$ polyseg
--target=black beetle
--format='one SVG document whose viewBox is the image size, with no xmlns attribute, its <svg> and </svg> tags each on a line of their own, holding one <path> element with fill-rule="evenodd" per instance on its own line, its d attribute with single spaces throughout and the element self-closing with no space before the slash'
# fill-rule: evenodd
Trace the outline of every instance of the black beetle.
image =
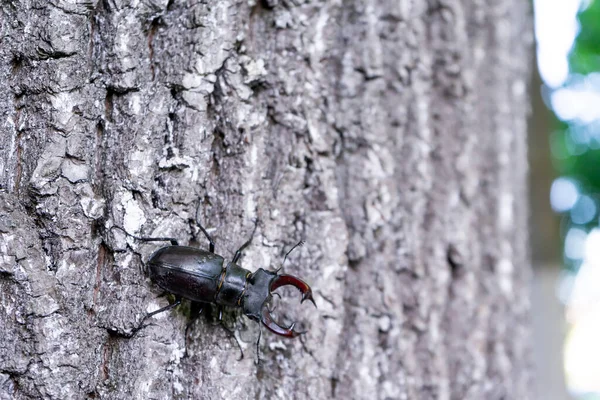
<svg viewBox="0 0 600 400">
<path fill-rule="evenodd" d="M 302 295 L 301 303 L 309 299 L 316 307 L 310 286 L 300 279 L 292 275 L 280 274 L 260 268 L 254 272 L 244 269 L 237 264 L 241 256 L 241 252 L 249 245 L 252 239 L 243 244 L 236 252 L 231 262 L 224 264 L 224 258 L 214 252 L 214 242 L 206 230 L 197 221 L 196 223 L 210 243 L 209 251 L 187 246 L 179 246 L 177 240 L 172 238 L 159 238 L 137 237 L 124 232 L 128 235 L 143 241 L 170 241 L 172 246 L 162 247 L 152 254 L 147 263 L 149 276 L 156 284 L 166 291 L 176 296 L 176 302 L 146 315 L 143 320 L 181 304 L 182 297 L 198 303 L 212 303 L 222 306 L 241 307 L 245 315 L 255 321 L 259 321 L 273 333 L 286 337 L 295 337 L 302 333 L 294 330 L 295 322 L 287 328 L 281 326 L 274 321 L 267 305 L 272 297 L 272 292 L 278 288 L 287 285 L 292 285 L 301 291 Z M 286 254 L 284 260 L 293 249 L 302 243 L 301 241 Z"/>
</svg>

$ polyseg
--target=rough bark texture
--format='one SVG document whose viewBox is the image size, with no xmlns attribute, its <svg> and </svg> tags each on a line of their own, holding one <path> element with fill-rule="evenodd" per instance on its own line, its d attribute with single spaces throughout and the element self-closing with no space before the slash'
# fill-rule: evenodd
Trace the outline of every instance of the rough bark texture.
<svg viewBox="0 0 600 400">
<path fill-rule="evenodd" d="M 2 0 L 0 10 L 0 311 L 0 398 L 24 399 L 163 399 L 167 398 L 254 399 L 524 399 L 530 396 L 526 179 L 526 113 L 531 25 L 529 3 L 520 0 L 476 1 L 358 0 L 354 1 Z M 208 311 L 185 332 L 189 316 L 184 307 L 159 315 L 132 335 L 146 313 L 169 302 L 144 275 L 143 261 L 162 244 L 142 243 L 110 227 L 119 226 L 136 235 L 178 237 L 183 243 L 207 247 L 193 221 L 198 205 L 201 219 L 214 235 L 219 253 L 227 257 L 250 235 L 255 217 L 259 227 L 241 263 L 249 269 L 278 266 L 286 249 L 302 238 L 308 243 L 293 253 L 285 269 L 311 283 L 319 309 L 298 305 L 298 294 L 286 291 L 277 309 L 281 321 L 301 320 L 309 333 L 292 341 L 263 333 L 261 365 L 255 365 L 258 325 L 228 309 L 224 323 L 234 331 L 246 354 L 240 362 L 237 344 Z"/>
</svg>

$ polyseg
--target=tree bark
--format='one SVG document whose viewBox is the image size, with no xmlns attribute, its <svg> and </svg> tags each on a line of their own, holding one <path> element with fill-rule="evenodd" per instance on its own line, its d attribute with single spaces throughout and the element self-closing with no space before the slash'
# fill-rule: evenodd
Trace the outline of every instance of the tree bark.
<svg viewBox="0 0 600 400">
<path fill-rule="evenodd" d="M 530 397 L 530 378 L 526 173 L 527 84 L 532 40 L 530 5 L 522 1 L 338 1 L 30 0 L 2 0 L 0 27 L 0 208 L 0 399 L 163 399 L 167 398 L 246 399 L 524 399 Z M 291 341 L 263 332 L 258 366 L 255 345 L 260 326 L 234 310 L 226 310 L 224 321 L 245 351 L 242 360 L 235 340 L 216 321 L 213 307 L 187 329 L 189 303 L 153 318 L 136 331 L 146 313 L 168 304 L 169 299 L 144 275 L 144 262 L 162 243 L 144 243 L 123 234 L 117 226 L 136 236 L 174 236 L 185 244 L 208 248 L 194 221 L 197 208 L 201 221 L 216 238 L 216 252 L 228 258 L 250 235 L 257 219 L 257 231 L 241 262 L 247 269 L 278 268 L 287 249 L 303 238 L 307 244 L 292 253 L 284 269 L 311 283 L 319 309 L 298 304 L 298 293 L 284 291 L 276 311 L 281 322 L 300 320 L 308 333 Z"/>
</svg>

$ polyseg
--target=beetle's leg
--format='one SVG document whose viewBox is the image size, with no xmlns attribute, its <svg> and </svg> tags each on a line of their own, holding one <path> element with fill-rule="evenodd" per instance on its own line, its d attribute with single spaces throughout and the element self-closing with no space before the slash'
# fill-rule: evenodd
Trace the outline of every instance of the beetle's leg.
<svg viewBox="0 0 600 400">
<path fill-rule="evenodd" d="M 237 344 L 240 351 L 240 358 L 236 361 L 241 361 L 244 357 L 243 349 L 242 348 L 240 343 L 235 335 L 234 331 L 228 328 L 222 323 L 223 324 L 221 324 L 224 330 L 226 331 L 233 337 Z"/>
<path fill-rule="evenodd" d="M 189 332 L 192 326 L 196 320 L 200 317 L 204 310 L 204 303 L 197 302 L 191 301 L 191 312 L 193 315 L 190 321 L 186 325 L 185 334 L 184 339 L 185 337 L 185 348 L 184 357 L 188 358 L 188 342 Z"/>
<path fill-rule="evenodd" d="M 126 231 L 125 229 L 115 225 L 110 228 L 111 230 L 115 228 L 119 229 L 127 235 L 135 239 L 142 241 L 150 242 L 153 241 L 169 241 L 173 246 L 177 246 L 179 244 L 178 243 L 177 239 L 166 237 L 139 237 L 131 234 Z"/>
<path fill-rule="evenodd" d="M 193 311 L 196 307 L 199 307 L 199 309 L 191 319 L 186 325 L 185 335 L 186 341 L 187 339 L 189 330 L 196 320 L 200 317 L 204 310 L 202 303 L 194 302 L 192 302 L 191 306 Z"/>
<path fill-rule="evenodd" d="M 241 355 L 238 361 L 243 360 L 244 356 L 243 350 L 233 330 L 229 329 L 225 324 L 222 318 L 223 314 L 223 307 L 220 305 L 218 305 L 219 316 L 218 319 L 218 323 L 236 342 L 240 351 Z"/>
<path fill-rule="evenodd" d="M 209 242 L 209 252 L 214 253 L 215 247 L 214 241 L 204 227 L 198 223 L 198 226 L 204 234 L 208 240 Z"/>
<path fill-rule="evenodd" d="M 175 302 L 157 310 L 147 314 L 142 321 L 142 322 L 151 317 L 162 312 L 167 311 L 179 305 L 182 301 L 181 297 L 176 297 L 176 298 Z"/>
<path fill-rule="evenodd" d="M 177 239 L 164 237 L 157 238 L 147 237 L 141 237 L 131 236 L 141 241 L 151 242 L 158 241 L 168 241 L 174 246 L 178 246 L 178 242 Z"/>
<path fill-rule="evenodd" d="M 190 314 L 191 318 L 186 327 L 186 330 L 200 317 L 204 310 L 204 306 L 206 303 L 191 301 L 190 310 Z"/>
<path fill-rule="evenodd" d="M 226 327 L 222 319 L 222 308 L 223 307 L 219 306 L 219 323 L 226 332 L 234 338 L 237 344 L 240 351 L 241 355 L 238 361 L 242 360 L 244 356 L 242 348 L 233 331 Z M 199 311 L 186 326 L 185 334 L 186 342 L 187 343 L 188 333 L 190 328 L 193 323 L 197 320 L 204 310 L 203 304 L 201 303 L 191 302 L 193 307 L 195 303 L 201 307 Z M 186 346 L 186 355 L 187 353 L 187 345 Z"/>
<path fill-rule="evenodd" d="M 236 252 L 233 258 L 232 263 L 237 263 L 237 262 L 241 256 L 241 252 L 248 246 L 251 244 L 252 240 L 257 228 L 258 223 L 258 219 L 254 219 L 255 225 L 249 240 L 242 245 Z"/>
<path fill-rule="evenodd" d="M 196 224 L 203 233 L 209 242 L 209 251 L 214 254 L 215 246 L 214 242 L 212 238 L 205 228 L 201 225 L 199 221 L 198 214 L 200 209 L 200 205 L 199 205 L 196 212 L 196 221 L 195 219 Z"/>
<path fill-rule="evenodd" d="M 270 290 L 273 291 L 282 286 L 291 285 L 295 287 L 300 290 L 302 294 L 302 298 L 301 303 L 309 299 L 316 307 L 316 304 L 312 295 L 312 291 L 309 285 L 300 279 L 292 275 L 282 274 L 274 278 L 270 286 Z"/>
<path fill-rule="evenodd" d="M 257 365 L 260 365 L 260 348 L 259 346 L 261 338 L 262 332 L 260 325 L 259 326 L 259 332 L 258 339 L 256 345 L 257 361 Z"/>
</svg>

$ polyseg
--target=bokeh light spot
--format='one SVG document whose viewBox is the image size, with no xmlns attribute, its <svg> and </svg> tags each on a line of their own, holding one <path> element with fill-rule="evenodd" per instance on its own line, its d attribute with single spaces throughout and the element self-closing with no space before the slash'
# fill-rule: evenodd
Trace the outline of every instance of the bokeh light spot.
<svg viewBox="0 0 600 400">
<path fill-rule="evenodd" d="M 578 260 L 582 259 L 585 255 L 585 250 L 587 234 L 584 230 L 577 228 L 570 228 L 567 233 L 565 240 L 565 256 L 573 260 Z"/>
<path fill-rule="evenodd" d="M 597 208 L 595 201 L 590 197 L 586 195 L 581 195 L 571 210 L 571 219 L 573 223 L 582 225 L 591 222 L 594 218 L 596 216 Z"/>
<path fill-rule="evenodd" d="M 550 194 L 550 202 L 554 211 L 559 212 L 565 212 L 570 210 L 575 205 L 579 198 L 579 191 L 575 183 L 570 178 L 561 177 L 554 180 L 551 187 Z"/>
</svg>

